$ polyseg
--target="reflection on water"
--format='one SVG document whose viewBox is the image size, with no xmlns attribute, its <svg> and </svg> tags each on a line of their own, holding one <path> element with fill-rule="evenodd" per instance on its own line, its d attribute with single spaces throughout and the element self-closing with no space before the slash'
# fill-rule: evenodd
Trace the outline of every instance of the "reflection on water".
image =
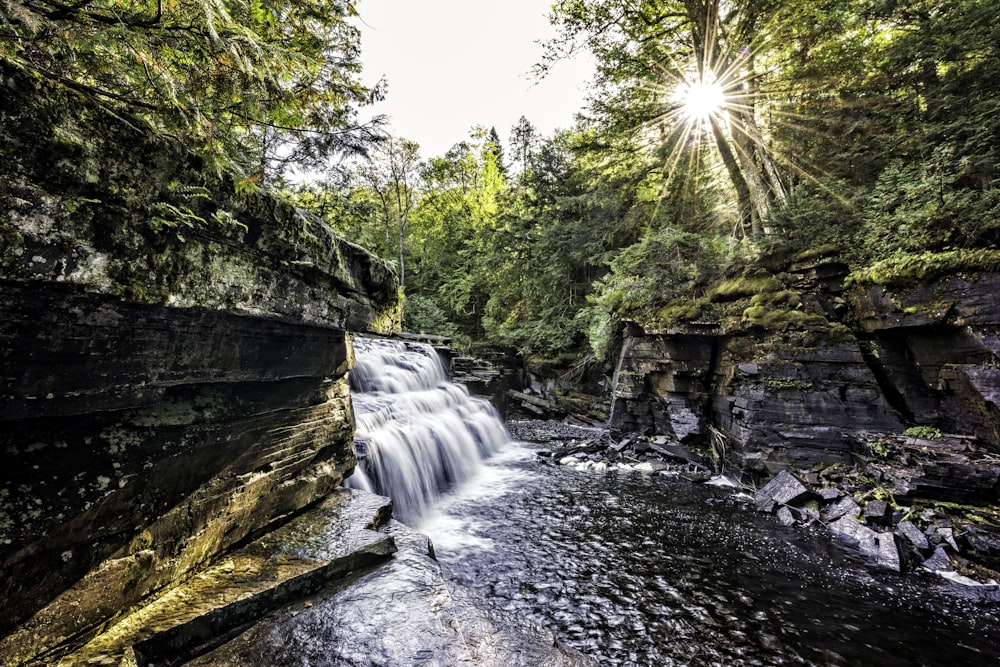
<svg viewBox="0 0 1000 667">
<path fill-rule="evenodd" d="M 419 526 L 434 539 L 437 555 L 454 578 L 479 590 L 503 608 L 516 611 L 550 628 L 562 641 L 598 659 L 601 665 L 974 665 L 997 664 L 1000 654 L 1000 630 L 995 609 L 961 599 L 946 583 L 929 575 L 900 576 L 872 570 L 846 557 L 827 537 L 780 526 L 771 518 L 717 501 L 732 491 L 653 476 L 584 473 L 540 464 L 528 445 L 514 448 L 489 462 L 482 477 L 465 484 Z"/>
</svg>

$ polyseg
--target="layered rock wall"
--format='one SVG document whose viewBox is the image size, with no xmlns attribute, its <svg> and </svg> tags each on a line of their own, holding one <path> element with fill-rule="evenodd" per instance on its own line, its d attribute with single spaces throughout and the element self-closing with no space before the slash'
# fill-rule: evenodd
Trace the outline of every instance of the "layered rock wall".
<svg viewBox="0 0 1000 667">
<path fill-rule="evenodd" d="M 856 286 L 825 299 L 838 305 L 825 313 L 838 323 L 819 331 L 803 327 L 774 332 L 758 327 L 701 326 L 699 332 L 655 333 L 635 332 L 625 340 L 614 385 L 612 425 L 629 430 L 671 435 L 684 442 L 713 442 L 741 467 L 774 472 L 787 465 L 806 468 L 821 463 L 850 462 L 854 435 L 859 432 L 897 433 L 914 424 L 977 437 L 988 450 L 1000 451 L 1000 306 L 994 297 L 1000 287 L 1000 273 L 950 277 L 919 287 L 890 289 L 883 286 Z"/>
<path fill-rule="evenodd" d="M 0 445 L 5 460 L 0 472 L 0 663 L 53 663 L 52 652 L 87 637 L 97 626 L 236 546 L 326 497 L 354 467 L 353 426 L 346 374 L 352 362 L 347 330 L 387 333 L 398 327 L 397 280 L 385 264 L 341 238 L 319 221 L 262 193 L 241 192 L 230 178 L 204 173 L 198 160 L 174 143 L 141 131 L 141 123 L 109 114 L 96 103 L 4 63 L 0 68 Z"/>
</svg>

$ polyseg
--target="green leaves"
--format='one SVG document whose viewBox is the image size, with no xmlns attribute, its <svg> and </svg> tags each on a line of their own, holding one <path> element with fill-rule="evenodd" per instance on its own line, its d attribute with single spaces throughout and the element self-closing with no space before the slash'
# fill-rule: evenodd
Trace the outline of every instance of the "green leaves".
<svg viewBox="0 0 1000 667">
<path fill-rule="evenodd" d="M 156 129 L 179 138 L 202 155 L 213 166 L 246 176 L 277 171 L 287 162 L 320 162 L 333 153 L 363 150 L 371 137 L 371 126 L 357 125 L 355 109 L 379 94 L 359 84 L 358 31 L 345 20 L 354 8 L 339 0 L 288 0 L 279 4 L 250 0 L 94 0 L 66 4 L 52 0 L 0 0 L 0 57 L 12 59 L 150 122 Z"/>
</svg>

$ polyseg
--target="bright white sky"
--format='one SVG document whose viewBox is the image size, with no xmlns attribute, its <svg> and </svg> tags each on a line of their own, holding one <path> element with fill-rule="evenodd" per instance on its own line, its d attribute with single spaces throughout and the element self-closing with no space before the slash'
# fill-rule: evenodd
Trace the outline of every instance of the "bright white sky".
<svg viewBox="0 0 1000 667">
<path fill-rule="evenodd" d="M 582 57 L 557 63 L 548 76 L 537 83 L 528 74 L 543 52 L 538 42 L 554 33 L 546 18 L 553 0 L 359 0 L 356 6 L 361 18 L 363 82 L 372 84 L 385 74 L 389 83 L 387 100 L 373 107 L 375 112 L 390 116 L 392 133 L 420 143 L 422 158 L 442 155 L 454 144 L 467 138 L 472 126 L 494 127 L 506 145 L 513 126 L 523 114 L 546 137 L 555 129 L 572 127 L 574 114 L 582 109 L 593 67 L 591 59 Z"/>
</svg>

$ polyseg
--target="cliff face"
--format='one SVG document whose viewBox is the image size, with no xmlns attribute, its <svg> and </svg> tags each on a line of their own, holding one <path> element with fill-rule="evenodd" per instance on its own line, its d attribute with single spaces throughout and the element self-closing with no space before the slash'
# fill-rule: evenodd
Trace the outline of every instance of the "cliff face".
<svg viewBox="0 0 1000 667">
<path fill-rule="evenodd" d="M 16 665 L 86 633 L 147 595 L 328 495 L 354 467 L 353 424 L 345 375 L 352 361 L 346 329 L 386 333 L 398 327 L 397 281 L 386 265 L 333 233 L 324 224 L 261 193 L 240 193 L 229 178 L 206 175 L 189 153 L 72 93 L 4 64 L 0 68 L 0 348 L 0 444 L 5 462 L 0 471 L 0 637 L 0 661 Z"/>
<path fill-rule="evenodd" d="M 797 280 L 811 291 L 811 306 L 838 325 L 780 331 L 706 323 L 670 333 L 634 332 L 626 338 L 614 384 L 612 424 L 623 428 L 674 435 L 682 441 L 714 441 L 717 449 L 735 463 L 752 470 L 774 472 L 787 465 L 804 468 L 823 463 L 850 462 L 859 432 L 898 434 L 909 426 L 920 425 L 970 437 L 986 452 L 1000 452 L 1000 413 L 996 404 L 1000 389 L 1000 303 L 995 299 L 1000 275 L 951 276 L 917 287 L 892 289 L 878 284 L 841 289 L 842 279 L 817 281 L 815 275 L 830 276 L 820 265 Z"/>
</svg>

